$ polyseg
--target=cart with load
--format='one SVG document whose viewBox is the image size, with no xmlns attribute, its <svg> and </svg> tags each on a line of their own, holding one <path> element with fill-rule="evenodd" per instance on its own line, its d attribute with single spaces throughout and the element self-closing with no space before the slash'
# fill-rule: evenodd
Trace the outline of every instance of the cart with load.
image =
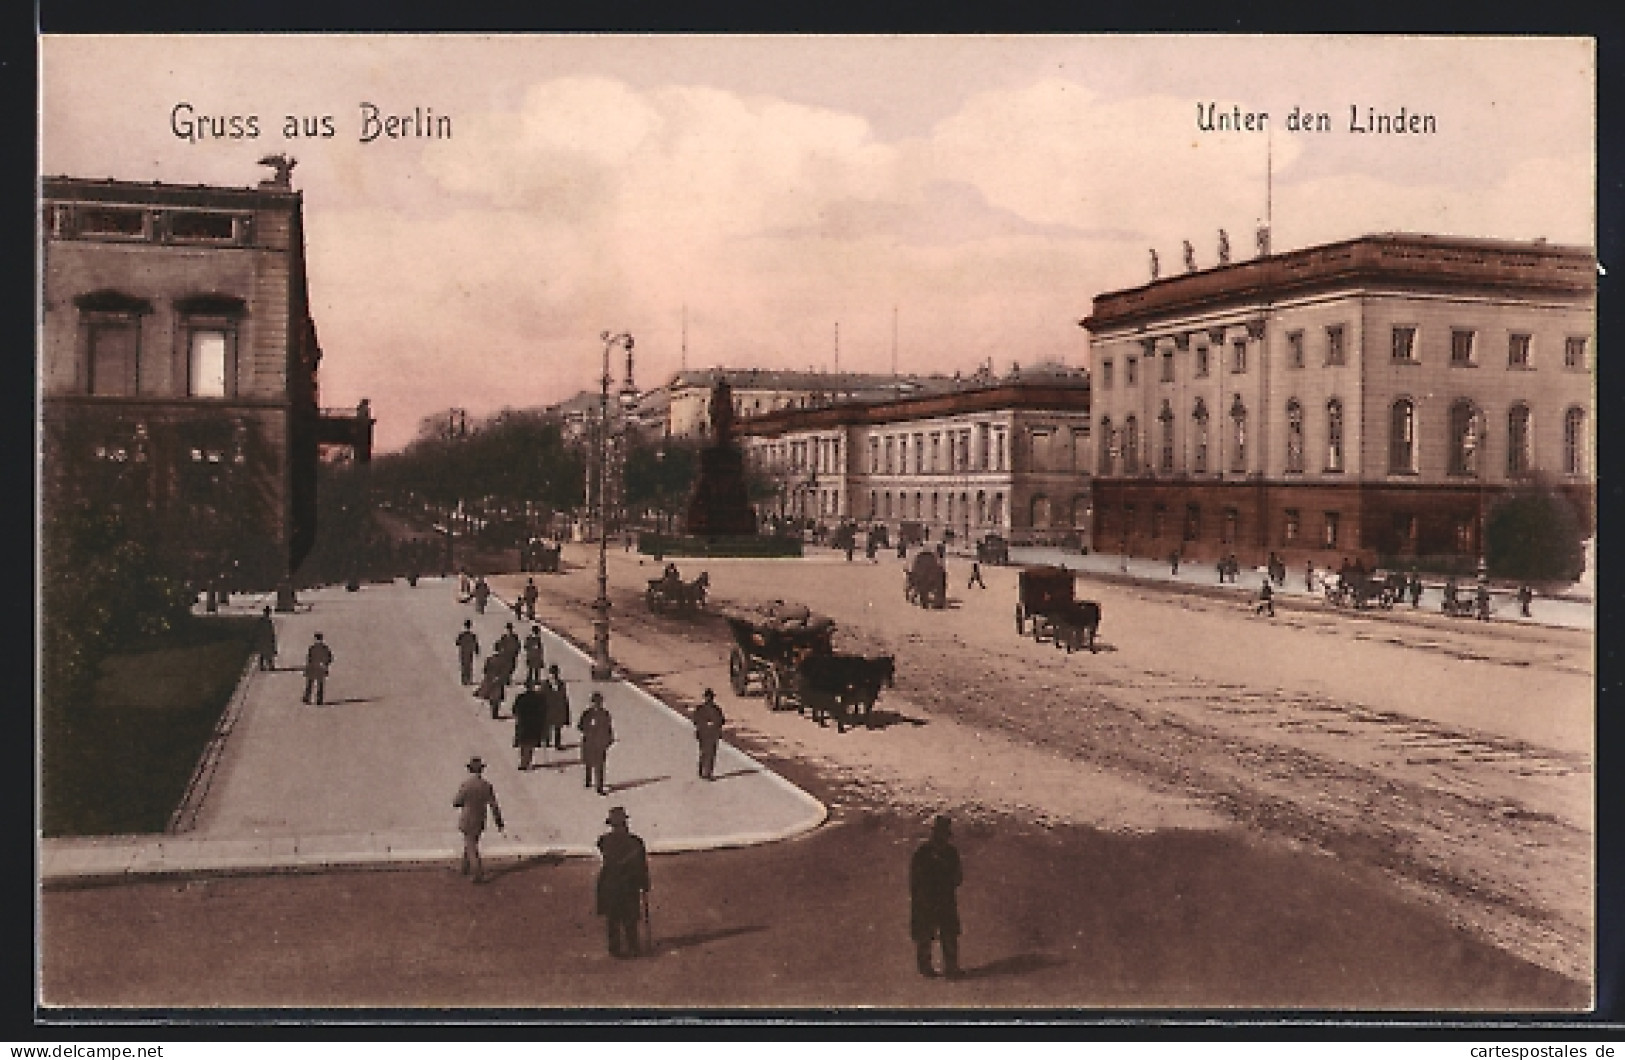
<svg viewBox="0 0 1625 1060">
<path fill-rule="evenodd" d="M 911 566 L 905 574 L 905 600 L 920 606 L 941 609 L 946 607 L 947 577 L 945 567 L 934 551 L 923 550 L 917 553 Z"/>
</svg>

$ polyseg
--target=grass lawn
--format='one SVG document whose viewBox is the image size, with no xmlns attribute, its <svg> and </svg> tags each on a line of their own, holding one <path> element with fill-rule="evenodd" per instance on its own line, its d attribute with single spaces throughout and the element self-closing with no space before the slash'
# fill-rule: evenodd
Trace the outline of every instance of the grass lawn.
<svg viewBox="0 0 1625 1060">
<path fill-rule="evenodd" d="M 46 836 L 150 833 L 163 831 L 238 680 L 252 647 L 253 619 L 199 619 L 185 630 L 105 660 L 90 701 L 67 704 L 66 709 L 46 707 L 42 721 L 42 829 Z"/>
</svg>

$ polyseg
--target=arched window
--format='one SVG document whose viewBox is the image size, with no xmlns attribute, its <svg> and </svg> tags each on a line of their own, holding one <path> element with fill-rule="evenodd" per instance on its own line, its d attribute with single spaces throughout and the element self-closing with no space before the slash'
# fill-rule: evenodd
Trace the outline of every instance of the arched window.
<svg viewBox="0 0 1625 1060">
<path fill-rule="evenodd" d="M 1565 412 L 1564 423 L 1564 470 L 1567 475 L 1582 475 L 1586 473 L 1587 465 L 1586 411 L 1579 407 L 1571 407 Z"/>
<path fill-rule="evenodd" d="M 1204 473 L 1208 470 L 1209 427 L 1209 418 L 1205 403 L 1200 399 L 1196 400 L 1193 411 L 1193 456 L 1192 467 L 1195 472 Z"/>
<path fill-rule="evenodd" d="M 1474 476 L 1478 474 L 1479 456 L 1483 441 L 1479 413 L 1471 401 L 1463 399 L 1452 404 L 1449 413 L 1449 473 L 1456 475 Z"/>
<path fill-rule="evenodd" d="M 1116 441 L 1110 417 L 1103 417 L 1099 424 L 1098 447 L 1098 475 L 1109 478 L 1113 473 L 1113 451 Z"/>
<path fill-rule="evenodd" d="M 1159 451 L 1159 470 L 1165 474 L 1172 474 L 1174 470 L 1174 417 L 1169 403 L 1165 400 L 1158 415 L 1160 440 Z"/>
<path fill-rule="evenodd" d="M 1513 405 L 1509 411 L 1507 434 L 1508 449 L 1507 454 L 1507 473 L 1509 477 L 1525 476 L 1532 470 L 1531 436 L 1531 412 L 1528 405 L 1520 402 Z"/>
<path fill-rule="evenodd" d="M 1137 418 L 1131 415 L 1125 418 L 1122 434 L 1123 474 L 1128 475 L 1134 475 L 1139 473 L 1138 454 L 1138 431 Z"/>
<path fill-rule="evenodd" d="M 1344 435 L 1343 407 L 1340 400 L 1334 398 L 1327 403 L 1327 442 L 1326 471 L 1343 471 Z"/>
<path fill-rule="evenodd" d="M 1396 473 L 1411 473 L 1416 471 L 1415 416 L 1415 405 L 1410 399 L 1402 398 L 1392 404 L 1390 418 L 1390 450 L 1389 471 Z"/>
<path fill-rule="evenodd" d="M 1239 473 L 1247 471 L 1247 413 L 1239 395 L 1235 395 L 1230 411 L 1231 426 L 1230 447 L 1230 471 Z"/>
<path fill-rule="evenodd" d="M 1287 422 L 1286 467 L 1287 472 L 1302 472 L 1304 468 L 1304 419 L 1302 407 L 1295 398 L 1289 400 L 1286 407 Z"/>
</svg>

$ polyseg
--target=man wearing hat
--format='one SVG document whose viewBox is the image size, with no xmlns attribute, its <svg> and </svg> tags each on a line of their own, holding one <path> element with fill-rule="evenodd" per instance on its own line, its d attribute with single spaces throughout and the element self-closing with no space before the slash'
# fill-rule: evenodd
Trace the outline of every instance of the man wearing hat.
<svg viewBox="0 0 1625 1060">
<path fill-rule="evenodd" d="M 485 765 L 479 756 L 473 756 L 466 765 L 471 776 L 465 780 L 456 793 L 452 805 L 460 809 L 459 828 L 465 838 L 461 870 L 465 875 L 472 871 L 473 882 L 477 884 L 485 881 L 478 843 L 486 825 L 487 807 L 499 831 L 505 830 L 503 819 L 493 787 L 483 776 Z"/>
<path fill-rule="evenodd" d="M 545 700 L 543 746 L 550 744 L 556 750 L 563 750 L 562 733 L 571 721 L 568 693 L 556 663 L 549 667 L 549 676 L 542 689 Z"/>
<path fill-rule="evenodd" d="M 627 812 L 618 806 L 611 809 L 605 822 L 611 829 L 596 841 L 603 861 L 596 887 L 596 912 L 606 918 L 609 953 L 615 957 L 636 957 L 639 952 L 638 927 L 643 893 L 651 889 L 646 850 L 643 840 L 629 831 Z"/>
<path fill-rule="evenodd" d="M 544 741 L 544 721 L 547 697 L 534 680 L 527 679 L 524 690 L 517 695 L 513 703 L 512 710 L 515 726 L 513 746 L 519 749 L 519 769 L 524 772 L 531 769 L 534 752 Z"/>
<path fill-rule="evenodd" d="M 304 670 L 305 686 L 302 702 L 310 703 L 313 689 L 315 694 L 315 701 L 319 706 L 323 703 L 325 688 L 325 680 L 333 660 L 333 654 L 329 646 L 324 643 L 322 632 L 315 632 L 313 643 L 308 647 Z"/>
<path fill-rule="evenodd" d="M 591 694 L 589 707 L 583 711 L 577 725 L 582 734 L 582 755 L 585 768 L 585 787 L 596 787 L 598 795 L 606 795 L 605 782 L 605 769 L 607 762 L 607 753 L 615 738 L 610 714 L 604 706 L 602 694 L 596 691 Z"/>
<path fill-rule="evenodd" d="M 544 668 L 544 645 L 540 625 L 533 625 L 523 644 L 526 666 L 526 684 L 541 684 L 545 677 Z"/>
<path fill-rule="evenodd" d="M 713 689 L 705 688 L 703 695 L 703 701 L 693 712 L 692 719 L 699 747 L 698 775 L 703 779 L 712 780 L 717 749 L 725 722 L 725 718 L 717 703 Z"/>
<path fill-rule="evenodd" d="M 473 683 L 473 664 L 480 651 L 478 638 L 472 627 L 472 620 L 465 620 L 463 629 L 456 638 L 461 674 L 461 683 L 466 686 Z"/>
<path fill-rule="evenodd" d="M 932 961 L 932 941 L 940 938 L 947 978 L 957 978 L 962 974 L 958 962 L 958 939 L 960 928 L 955 890 L 962 882 L 961 859 L 951 840 L 951 820 L 945 816 L 936 816 L 931 837 L 915 851 L 910 865 L 911 935 L 916 944 L 917 966 L 920 974 L 929 977 L 937 976 Z"/>
</svg>

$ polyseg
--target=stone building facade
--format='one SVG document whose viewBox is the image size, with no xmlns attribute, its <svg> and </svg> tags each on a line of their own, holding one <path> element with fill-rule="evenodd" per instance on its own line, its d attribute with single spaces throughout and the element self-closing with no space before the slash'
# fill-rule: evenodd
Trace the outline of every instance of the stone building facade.
<svg viewBox="0 0 1625 1060">
<path fill-rule="evenodd" d="M 253 189 L 48 177 L 42 182 L 40 380 L 43 485 L 46 504 L 86 503 L 121 507 L 146 519 L 187 577 L 210 581 L 223 575 L 243 586 L 270 586 L 291 574 L 311 548 L 316 530 L 316 470 L 319 448 L 326 443 L 350 445 L 363 460 L 370 455 L 372 422 L 366 408 L 324 416 L 318 405 L 317 371 L 321 352 L 309 307 L 301 197 L 283 171 Z"/>
<path fill-rule="evenodd" d="M 1088 375 L 1078 372 L 1064 377 L 997 380 L 956 391 L 879 402 L 808 409 L 785 409 L 742 420 L 739 427 L 752 468 L 777 487 L 773 511 L 833 526 L 845 522 L 886 525 L 894 534 L 907 528 L 929 540 L 972 540 L 995 533 L 1022 543 L 1087 544 L 1090 521 Z"/>
<path fill-rule="evenodd" d="M 1595 259 L 1587 249 L 1551 245 L 1413 235 L 1374 235 L 1177 276 L 1097 296 L 1088 319 L 1095 386 L 1094 535 L 1099 547 L 1144 556 L 1236 557 L 1252 565 L 1274 553 L 1291 563 L 1339 564 L 1345 557 L 1390 565 L 1478 556 L 1485 514 L 1508 489 L 1547 485 L 1568 497 L 1587 526 L 1593 517 Z"/>
</svg>

